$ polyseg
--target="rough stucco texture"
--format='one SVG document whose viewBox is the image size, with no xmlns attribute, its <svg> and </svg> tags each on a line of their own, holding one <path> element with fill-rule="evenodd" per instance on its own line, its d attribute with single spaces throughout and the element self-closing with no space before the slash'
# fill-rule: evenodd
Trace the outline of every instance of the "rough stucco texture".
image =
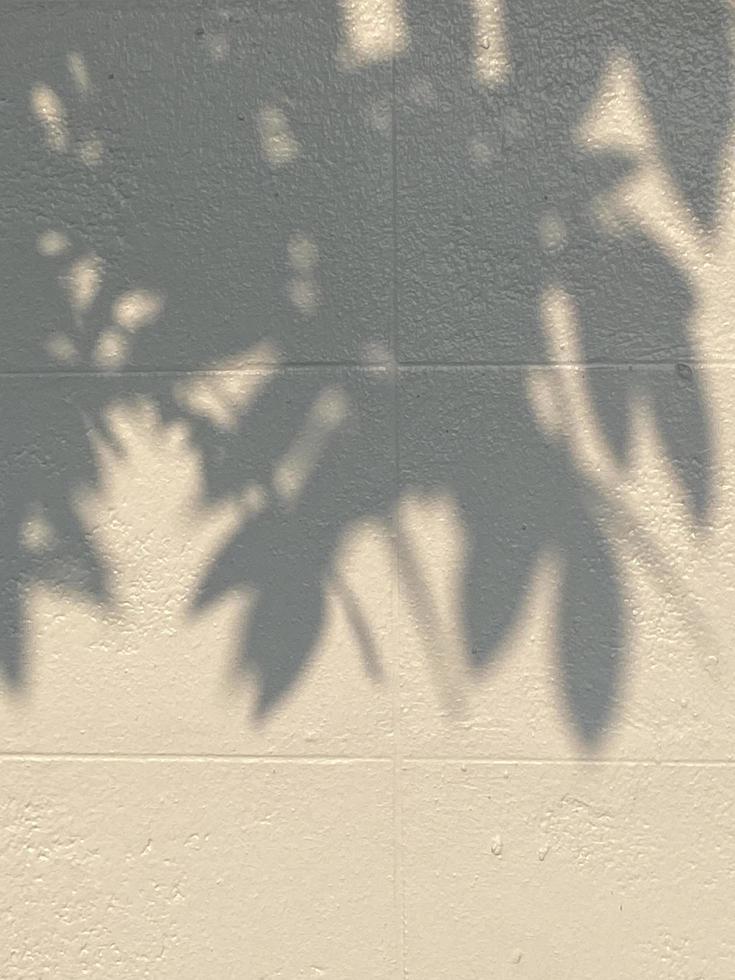
<svg viewBox="0 0 735 980">
<path fill-rule="evenodd" d="M 484 980 L 488 978 L 730 980 L 735 973 L 735 679 L 732 662 L 735 578 L 735 228 L 733 8 L 722 0 L 278 0 L 226 3 L 221 0 L 6 0 L 0 42 L 0 976 L 5 980 L 244 978 L 250 980 Z"/>
</svg>

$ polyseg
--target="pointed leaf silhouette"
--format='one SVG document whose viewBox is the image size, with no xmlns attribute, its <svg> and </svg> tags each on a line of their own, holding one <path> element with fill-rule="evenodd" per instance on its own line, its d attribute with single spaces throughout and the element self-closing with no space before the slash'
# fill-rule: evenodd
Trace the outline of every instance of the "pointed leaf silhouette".
<svg viewBox="0 0 735 980">
<path fill-rule="evenodd" d="M 265 589 L 260 595 L 248 621 L 247 629 L 243 638 L 242 665 L 246 671 L 256 675 L 258 688 L 256 714 L 261 717 L 282 700 L 300 679 L 321 632 L 324 608 L 324 591 L 322 581 L 316 576 L 302 580 L 297 573 L 292 572 L 288 579 L 279 581 L 276 587 Z"/>
<path fill-rule="evenodd" d="M 471 549 L 465 577 L 464 596 L 467 635 L 470 643 L 469 656 L 471 667 L 486 668 L 495 658 L 506 636 L 518 617 L 521 603 L 529 588 L 534 566 L 542 549 L 545 533 L 535 520 L 526 495 L 519 501 L 511 499 L 506 507 L 497 509 L 479 524 L 473 525 Z"/>
<path fill-rule="evenodd" d="M 576 520 L 570 521 L 560 606 L 559 629 L 559 650 L 562 689 L 571 721 L 584 742 L 592 746 L 599 740 L 609 724 L 619 693 L 625 640 L 624 613 L 617 570 L 604 535 L 595 519 L 580 499 Z"/>
<path fill-rule="evenodd" d="M 730 42 L 730 11 L 718 0 L 680 0 L 676 4 L 664 0 L 648 0 L 633 11 L 627 23 L 622 25 L 626 44 L 634 55 L 648 107 L 657 129 L 657 136 L 665 154 L 665 161 L 695 217 L 708 229 L 714 225 L 718 204 L 718 189 L 723 151 L 730 132 L 733 116 L 732 89 L 732 50 Z"/>
</svg>

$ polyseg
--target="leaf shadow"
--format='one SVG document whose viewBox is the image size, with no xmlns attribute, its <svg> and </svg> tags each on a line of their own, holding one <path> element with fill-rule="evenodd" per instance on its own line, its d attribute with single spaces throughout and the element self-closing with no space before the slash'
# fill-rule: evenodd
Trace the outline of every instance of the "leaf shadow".
<svg viewBox="0 0 735 980">
<path fill-rule="evenodd" d="M 15 141 L 5 167 L 32 197 L 27 208 L 3 207 L 9 234 L 1 265 L 6 308 L 3 443 L 1 476 L 3 577 L 0 593 L 0 661 L 10 684 L 22 684 L 26 651 L 24 600 L 29 584 L 49 580 L 106 602 L 111 571 L 74 513 L 79 490 L 100 483 L 90 436 L 102 432 L 111 402 L 146 396 L 167 422 L 185 422 L 203 467 L 205 503 L 236 500 L 255 486 L 266 502 L 212 558 L 191 605 L 194 613 L 230 594 L 255 597 L 242 626 L 237 667 L 255 679 L 257 717 L 272 713 L 304 678 L 319 648 L 338 549 L 346 533 L 368 518 L 394 523 L 400 498 L 415 492 L 452 495 L 469 541 L 461 592 L 468 664 L 480 672 L 497 662 L 542 556 L 553 551 L 561 559 L 556 634 L 559 691 L 572 727 L 585 746 L 596 747 L 612 725 L 623 694 L 629 641 L 621 569 L 599 508 L 600 487 L 571 442 L 541 423 L 527 391 L 538 370 L 554 381 L 583 364 L 591 424 L 619 479 L 631 473 L 635 415 L 644 404 L 696 522 L 705 525 L 712 496 L 712 422 L 692 335 L 696 293 L 684 270 L 649 232 L 630 223 L 606 224 L 599 203 L 618 199 L 640 164 L 627 150 L 580 144 L 579 129 L 594 108 L 611 62 L 623 53 L 633 66 L 662 160 L 694 225 L 707 235 L 717 228 L 722 157 L 732 123 L 732 64 L 727 7 L 719 0 L 663 4 L 506 0 L 504 28 L 507 66 L 492 85 L 478 79 L 474 5 L 405 0 L 407 46 L 394 57 L 350 67 L 339 62 L 347 40 L 340 6 L 307 0 L 303 5 L 240 6 L 211 43 L 199 12 L 117 11 L 113 23 L 100 11 L 44 21 L 43 77 L 84 124 L 95 125 L 106 141 L 101 166 L 81 166 L 72 151 L 51 154 L 29 121 L 28 93 L 38 81 L 20 43 L 7 36 L 3 61 Z M 89 240 L 105 262 L 105 276 L 82 315 L 71 315 L 58 275 L 37 252 L 51 215 L 80 255 Z M 156 324 L 127 338 L 125 360 L 106 374 L 95 359 L 116 299 L 149 282 L 167 299 Z M 547 305 L 555 289 L 574 312 L 576 352 L 550 341 Z M 69 49 L 88 52 L 90 76 L 99 80 L 99 105 L 72 89 L 66 60 Z M 344 593 L 367 674 L 378 680 L 382 669 L 369 629 L 348 590 Z M 55 543 L 38 558 L 23 541 L 30 511 L 42 505 Z M 48 341 L 73 335 L 77 360 L 65 372 Z M 208 378 L 210 407 L 180 394 L 190 377 Z M 123 54 L 114 39 L 122 29 L 140 40 Z M 256 394 L 240 391 L 232 378 L 254 378 Z M 336 415 L 323 398 L 338 390 Z"/>
</svg>

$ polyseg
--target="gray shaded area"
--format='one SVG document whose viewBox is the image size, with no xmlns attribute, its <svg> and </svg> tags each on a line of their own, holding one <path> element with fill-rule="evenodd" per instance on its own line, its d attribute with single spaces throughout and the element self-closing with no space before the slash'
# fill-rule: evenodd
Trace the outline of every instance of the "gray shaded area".
<svg viewBox="0 0 735 980">
<path fill-rule="evenodd" d="M 620 575 L 600 521 L 597 492 L 562 445 L 548 441 L 526 399 L 526 366 L 552 363 L 538 309 L 545 286 L 558 281 L 575 301 L 597 415 L 618 460 L 629 461 L 633 402 L 647 402 L 696 520 L 705 522 L 711 491 L 710 422 L 699 370 L 674 367 L 692 360 L 689 326 L 694 306 L 690 285 L 659 247 L 639 231 L 608 237 L 592 219 L 592 203 L 629 174 L 635 162 L 622 154 L 583 153 L 573 139 L 613 56 L 624 51 L 635 65 L 666 163 L 687 206 L 705 229 L 716 227 L 720 157 L 732 120 L 729 14 L 720 0 L 677 2 L 506 2 L 506 33 L 513 72 L 493 90 L 473 78 L 474 40 L 470 4 L 405 1 L 409 47 L 394 62 L 341 70 L 336 55 L 344 42 L 338 5 L 308 2 L 214 8 L 153 6 L 143 9 L 57 4 L 5 15 L 0 66 L 3 249 L 0 474 L 0 662 L 9 684 L 23 685 L 27 652 L 22 595 L 30 582 L 51 580 L 105 602 L 111 571 L 86 536 L 74 512 L 75 493 L 99 479 L 89 436 L 106 433 L 105 413 L 112 401 L 152 398 L 165 421 L 185 420 L 205 468 L 208 502 L 240 494 L 252 481 L 270 487 L 276 465 L 325 387 L 321 364 L 347 373 L 351 410 L 294 509 L 273 507 L 243 526 L 212 561 L 191 609 L 252 588 L 260 596 L 242 637 L 240 667 L 259 679 L 258 714 L 270 712 L 297 682 L 318 645 L 331 560 L 344 531 L 367 516 L 393 520 L 397 492 L 442 490 L 458 500 L 471 548 L 463 595 L 473 666 L 488 669 L 528 589 L 534 562 L 550 546 L 561 556 L 559 674 L 571 722 L 585 743 L 595 744 L 611 721 L 624 673 L 627 644 Z M 185 406 L 177 394 L 178 372 L 202 370 L 267 340 L 295 370 L 278 374 L 227 432 Z M 160 319 L 128 338 L 125 360 L 100 384 L 80 376 L 100 370 L 96 352 L 117 295 L 144 286 L 166 296 Z M 91 305 L 75 318 L 56 282 L 60 260 L 38 254 L 37 242 L 51 227 L 64 229 L 72 256 L 95 251 L 105 262 L 105 277 Z M 51 153 L 30 110 L 30 94 L 41 80 L 59 94 L 68 110 L 71 149 Z M 38 501 L 54 527 L 56 543 L 49 553 L 29 554 L 20 531 Z M 298 151 L 268 160 L 263 152 L 263 129 L 284 116 Z M 298 242 L 301 234 L 318 243 L 318 297 L 305 293 Z M 552 208 L 566 227 L 566 245 L 551 255 L 539 245 L 539 221 Z M 100 166 L 84 166 L 73 147 L 89 129 L 105 144 Z M 82 51 L 95 92 L 84 96 L 72 84 L 67 55 Z M 48 338 L 73 335 L 77 353 L 63 377 Z M 491 149 L 488 167 L 472 167 L 466 148 L 479 131 Z M 380 676 L 369 631 L 354 608 L 368 674 Z M 492 365 L 487 371 L 436 373 L 427 364 Z M 660 366 L 612 373 L 600 365 L 627 361 Z M 404 562 L 408 587 L 420 594 L 421 574 Z M 401 453 L 396 482 L 392 435 L 395 426 Z"/>
</svg>

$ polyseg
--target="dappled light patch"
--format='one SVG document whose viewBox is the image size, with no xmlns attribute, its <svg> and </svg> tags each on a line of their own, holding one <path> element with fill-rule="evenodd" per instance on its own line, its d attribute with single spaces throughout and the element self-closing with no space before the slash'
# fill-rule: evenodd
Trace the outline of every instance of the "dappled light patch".
<svg viewBox="0 0 735 980">
<path fill-rule="evenodd" d="M 705 543 L 718 500 L 715 474 L 722 449 L 699 356 L 704 291 L 722 274 L 723 171 L 732 125 L 732 72 L 722 4 L 709 0 L 692 11 L 659 4 L 573 7 L 475 0 L 460 7 L 403 0 L 345 0 L 331 8 L 284 5 L 208 9 L 179 20 L 146 10 L 138 45 L 119 46 L 101 20 L 66 20 L 48 58 L 13 69 L 19 145 L 8 149 L 34 188 L 25 208 L 8 212 L 16 252 L 5 271 L 10 310 L 9 371 L 44 376 L 43 403 L 29 404 L 5 433 L 2 512 L 7 676 L 19 685 L 30 637 L 24 632 L 24 596 L 64 588 L 85 604 L 128 603 L 123 540 L 148 541 L 135 576 L 158 551 L 180 554 L 211 512 L 219 528 L 182 577 L 176 628 L 239 602 L 240 620 L 228 620 L 234 670 L 248 680 L 257 718 L 270 718 L 308 676 L 327 636 L 347 637 L 366 677 L 384 676 L 370 567 L 363 582 L 344 556 L 354 537 L 399 592 L 444 712 L 461 719 L 476 688 L 491 699 L 509 681 L 500 665 L 533 636 L 533 699 L 553 704 L 585 751 L 597 751 L 621 715 L 640 617 L 634 590 L 659 583 L 695 631 L 706 633 L 697 603 L 687 597 L 686 570 Z M 123 499 L 125 481 L 144 488 L 136 501 Z M 668 515 L 665 527 L 650 518 L 659 503 Z M 161 514 L 186 544 L 171 544 Z M 395 550 L 385 572 L 385 541 Z M 117 32 L 133 14 L 120 10 Z"/>
</svg>

